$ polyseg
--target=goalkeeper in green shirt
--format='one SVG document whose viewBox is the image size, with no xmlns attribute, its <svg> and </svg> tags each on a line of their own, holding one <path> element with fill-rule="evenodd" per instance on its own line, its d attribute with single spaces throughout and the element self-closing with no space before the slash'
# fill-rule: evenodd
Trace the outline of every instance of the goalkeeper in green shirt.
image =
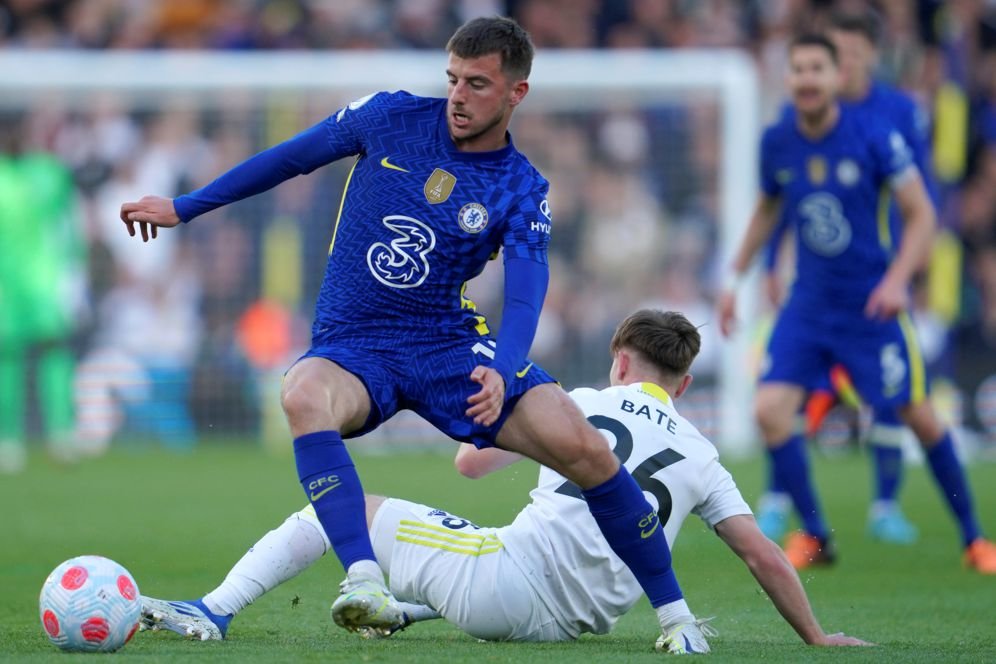
<svg viewBox="0 0 996 664">
<path fill-rule="evenodd" d="M 86 247 L 72 174 L 54 155 L 22 148 L 25 126 L 20 117 L 7 114 L 0 118 L 0 473 L 18 472 L 26 463 L 26 421 L 28 385 L 34 384 L 50 452 L 58 458 L 70 458 L 74 427 L 73 404 L 73 378 L 75 362 L 68 343 L 76 325 L 75 317 L 85 289 Z M 28 380 L 29 359 L 35 372 L 34 381 Z"/>
</svg>

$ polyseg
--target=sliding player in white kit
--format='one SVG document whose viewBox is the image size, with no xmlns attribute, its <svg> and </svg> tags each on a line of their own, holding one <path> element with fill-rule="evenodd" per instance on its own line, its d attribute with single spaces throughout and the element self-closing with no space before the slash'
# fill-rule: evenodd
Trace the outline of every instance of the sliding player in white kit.
<svg viewBox="0 0 996 664">
<path fill-rule="evenodd" d="M 549 468 L 541 467 L 538 485 L 530 494 L 532 500 L 509 526 L 486 529 L 441 510 L 399 499 L 367 496 L 368 519 L 375 555 L 405 613 L 405 622 L 390 629 L 365 629 L 366 636 L 387 636 L 419 620 L 443 617 L 474 637 L 491 640 L 567 641 L 586 633 L 605 634 L 644 594 L 633 575 L 607 544 L 582 499 L 579 488 Z M 656 506 L 659 519 L 647 519 L 650 532 L 661 524 L 672 547 L 682 523 L 690 513 L 695 513 L 741 557 L 784 617 L 806 643 L 816 645 L 868 645 L 844 634 L 825 635 L 813 614 L 797 575 L 778 546 L 763 536 L 729 473 L 720 465 L 715 447 L 675 410 L 672 400 L 684 393 L 693 378 L 687 372 L 701 345 L 698 330 L 680 313 L 642 310 L 625 319 L 611 341 L 610 389 L 579 388 L 569 393 L 591 423 L 603 432 L 616 455 Z M 230 619 L 262 594 L 306 569 L 331 547 L 310 505 L 262 538 L 235 566 L 220 587 L 200 600 L 212 613 L 206 614 L 190 602 L 173 602 L 143 597 L 143 625 L 208 640 L 224 638 Z M 710 652 L 701 625 L 683 602 L 657 643 L 657 649 L 677 654 Z M 462 444 L 454 463 L 463 475 L 478 478 L 523 458 L 519 455 L 495 448 L 479 449 Z"/>
</svg>

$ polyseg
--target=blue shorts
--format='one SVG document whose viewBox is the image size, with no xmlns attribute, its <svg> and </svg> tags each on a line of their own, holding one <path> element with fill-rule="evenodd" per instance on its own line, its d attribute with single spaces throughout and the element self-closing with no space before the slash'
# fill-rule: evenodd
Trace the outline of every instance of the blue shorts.
<svg viewBox="0 0 996 664">
<path fill-rule="evenodd" d="M 353 438 L 371 431 L 402 409 L 413 410 L 450 438 L 480 447 L 494 446 L 497 434 L 523 394 L 535 386 L 556 381 L 544 370 L 531 362 L 525 362 L 506 387 L 505 404 L 497 421 L 489 427 L 477 425 L 464 413 L 470 406 L 466 399 L 480 390 L 480 385 L 468 378 L 476 365 L 490 366 L 495 346 L 494 337 L 471 331 L 433 338 L 414 345 L 412 339 L 425 338 L 425 332 L 391 330 L 368 334 L 326 334 L 313 337 L 312 346 L 301 358 L 320 357 L 334 362 L 360 379 L 366 388 L 371 401 L 371 413 L 361 428 L 343 436 Z"/>
<path fill-rule="evenodd" d="M 761 377 L 762 383 L 787 382 L 810 390 L 837 362 L 845 367 L 861 397 L 879 413 L 924 400 L 927 392 L 925 368 L 911 321 L 905 312 L 896 319 L 882 322 L 867 319 L 860 314 L 813 315 L 790 305 L 780 313 L 769 342 Z"/>
</svg>

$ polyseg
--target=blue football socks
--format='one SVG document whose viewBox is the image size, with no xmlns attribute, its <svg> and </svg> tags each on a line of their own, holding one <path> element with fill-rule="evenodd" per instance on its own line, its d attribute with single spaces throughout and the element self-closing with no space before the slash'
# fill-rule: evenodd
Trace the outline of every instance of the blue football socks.
<svg viewBox="0 0 996 664">
<path fill-rule="evenodd" d="M 876 497 L 877 501 L 895 501 L 903 474 L 903 456 L 901 448 L 893 446 L 876 444 L 872 441 L 870 448 L 873 459 L 873 469 L 875 481 Z"/>
<path fill-rule="evenodd" d="M 894 409 L 876 409 L 874 413 L 874 421 L 869 433 L 869 447 L 872 458 L 876 500 L 882 502 L 895 501 L 902 481 L 904 469 L 903 464 L 902 441 L 906 428 Z"/>
<path fill-rule="evenodd" d="M 927 459 L 932 472 L 937 482 L 960 526 L 963 543 L 966 547 L 982 534 L 974 513 L 972 498 L 964 471 L 956 455 L 950 433 L 946 432 L 939 442 L 931 449 L 927 450 Z"/>
<path fill-rule="evenodd" d="M 321 431 L 297 437 L 294 441 L 295 458 L 299 479 L 336 554 L 346 571 L 355 562 L 366 560 L 375 561 L 366 521 L 364 493 L 358 475 L 340 434 L 335 431 Z"/>
<path fill-rule="evenodd" d="M 787 494 L 787 489 L 782 482 L 778 478 L 774 464 L 769 459 L 768 470 L 768 493 L 773 494 Z"/>
<path fill-rule="evenodd" d="M 582 492 L 588 504 L 589 509 L 610 546 L 632 572 L 655 608 L 682 598 L 682 594 L 671 565 L 671 555 L 661 522 L 636 482 L 625 468 L 620 467 L 617 474 L 602 484 Z"/>
<path fill-rule="evenodd" d="M 774 448 L 768 448 L 768 452 L 776 478 L 790 496 L 807 533 L 816 537 L 822 542 L 827 542 L 828 531 L 821 515 L 815 493 L 811 481 L 808 460 L 803 437 L 797 434 L 792 436 L 783 444 Z"/>
</svg>

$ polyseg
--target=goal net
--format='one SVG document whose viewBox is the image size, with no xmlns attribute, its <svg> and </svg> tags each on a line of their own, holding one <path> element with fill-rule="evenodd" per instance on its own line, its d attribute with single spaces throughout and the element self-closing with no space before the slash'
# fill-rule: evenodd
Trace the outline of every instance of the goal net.
<svg viewBox="0 0 996 664">
<path fill-rule="evenodd" d="M 0 52 L 0 108 L 19 122 L 24 143 L 54 153 L 74 174 L 80 193 L 79 219 L 87 247 L 86 290 L 71 305 L 77 324 L 70 341 L 77 356 L 76 406 L 81 436 L 105 441 L 114 436 L 183 445 L 203 436 L 259 439 L 282 447 L 288 443 L 277 396 L 281 374 L 308 345 L 310 321 L 348 163 L 338 163 L 212 214 L 146 245 L 127 236 L 116 214 L 121 203 L 149 193 L 172 196 L 201 185 L 240 160 L 315 123 L 352 100 L 376 90 L 404 89 L 423 95 L 445 95 L 445 54 L 403 51 L 370 53 Z M 618 320 L 643 305 L 682 311 L 703 332 L 702 352 L 692 369 L 696 380 L 679 409 L 727 452 L 748 452 L 757 440 L 749 409 L 759 351 L 745 333 L 730 342 L 720 339 L 713 306 L 719 275 L 747 221 L 756 193 L 756 146 L 760 130 L 758 81 L 749 57 L 734 51 L 559 52 L 538 53 L 527 100 L 517 109 L 511 128 L 517 146 L 551 182 L 552 234 L 550 291 L 531 356 L 568 387 L 606 384 L 609 362 L 607 344 Z M 403 415 L 371 436 L 370 445 L 424 446 L 447 443 L 419 418 Z M 502 279 L 499 260 L 468 287 L 468 294 L 496 326 L 500 321 Z M 747 316 L 754 304 L 741 303 Z"/>
</svg>

